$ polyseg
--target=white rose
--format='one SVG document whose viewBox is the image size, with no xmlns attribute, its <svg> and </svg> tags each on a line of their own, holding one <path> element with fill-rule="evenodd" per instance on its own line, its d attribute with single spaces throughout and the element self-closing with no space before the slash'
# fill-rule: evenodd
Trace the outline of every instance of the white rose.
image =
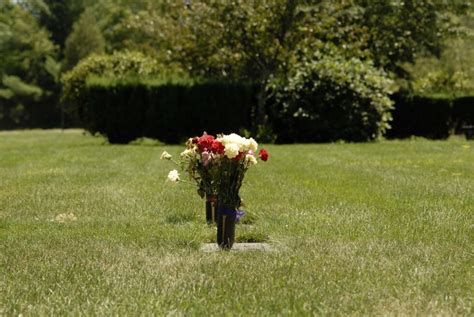
<svg viewBox="0 0 474 317">
<path fill-rule="evenodd" d="M 167 151 L 165 151 L 161 154 L 160 159 L 163 160 L 170 160 L 172 158 L 172 154 L 171 156 Z"/>
<path fill-rule="evenodd" d="M 195 154 L 195 151 L 192 149 L 187 149 L 182 152 L 181 153 L 180 155 L 182 158 L 191 157 Z"/>
<path fill-rule="evenodd" d="M 231 134 L 222 136 L 220 139 L 217 139 L 224 145 L 232 143 L 236 144 L 240 146 L 244 143 L 244 138 L 234 133 Z"/>
<path fill-rule="evenodd" d="M 226 144 L 225 147 L 224 151 L 225 155 L 226 156 L 230 159 L 235 158 L 239 153 L 239 149 L 240 149 L 238 145 L 233 143 L 229 143 L 231 144 Z"/>
<path fill-rule="evenodd" d="M 178 182 L 180 180 L 178 171 L 176 170 L 171 170 L 168 175 L 168 180 L 172 182 Z"/>
<path fill-rule="evenodd" d="M 249 146 L 249 150 L 254 151 L 252 152 L 256 153 L 258 148 L 258 143 L 252 138 L 249 139 L 250 144 Z"/>
<path fill-rule="evenodd" d="M 242 137 L 234 133 L 233 133 L 229 135 L 229 141 L 230 139 L 232 143 L 240 144 L 244 144 L 243 143 L 245 139 Z"/>
<path fill-rule="evenodd" d="M 257 164 L 257 160 L 254 155 L 247 154 L 246 157 L 246 161 L 249 166 L 251 166 Z"/>
<path fill-rule="evenodd" d="M 250 141 L 249 139 L 243 138 L 242 142 L 241 149 L 243 152 L 247 152 L 249 150 L 250 146 Z"/>
</svg>

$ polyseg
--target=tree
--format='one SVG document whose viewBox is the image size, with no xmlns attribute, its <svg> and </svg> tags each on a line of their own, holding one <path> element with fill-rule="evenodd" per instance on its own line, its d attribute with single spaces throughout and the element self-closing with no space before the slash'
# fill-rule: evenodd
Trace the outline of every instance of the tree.
<svg viewBox="0 0 474 317">
<path fill-rule="evenodd" d="M 290 33 L 294 30 L 293 22 L 298 0 L 271 0 L 264 2 L 234 1 L 225 2 L 212 1 L 163 2 L 154 10 L 139 10 L 126 22 L 131 34 L 141 34 L 139 46 L 144 47 L 146 42 L 150 43 L 149 48 L 155 48 L 156 56 L 166 63 L 178 63 L 193 76 L 234 80 L 247 80 L 260 84 L 261 88 L 258 98 L 256 121 L 262 124 L 264 120 L 264 106 L 267 98 L 265 86 L 268 80 L 285 62 L 286 54 L 294 43 L 291 39 Z"/>
<path fill-rule="evenodd" d="M 448 39 L 443 43 L 445 47 L 441 54 L 440 58 L 428 56 L 423 56 L 417 59 L 416 63 L 412 65 L 405 65 L 405 67 L 413 79 L 410 83 L 414 91 L 418 93 L 427 94 L 461 95 L 474 92 L 474 7 L 471 7 L 465 16 L 459 17 L 459 26 L 453 29 Z"/>
<path fill-rule="evenodd" d="M 41 11 L 39 15 L 39 23 L 46 28 L 51 34 L 51 40 L 60 47 L 61 51 L 64 49 L 67 36 L 71 33 L 73 24 L 74 24 L 84 10 L 85 5 L 83 0 L 63 0 L 59 1 L 55 0 L 43 0 L 45 5 L 47 6 L 47 10 Z"/>
<path fill-rule="evenodd" d="M 46 67 L 46 61 L 50 60 L 49 65 L 54 65 L 57 49 L 49 39 L 49 34 L 45 29 L 39 26 L 35 18 L 19 4 L 6 0 L 0 0 L 0 7 L 0 61 L 0 113 L 4 118 L 11 119 L 16 125 L 25 119 L 27 115 L 25 108 L 28 104 L 36 104 L 55 93 L 55 81 L 49 70 L 54 69 Z"/>
<path fill-rule="evenodd" d="M 375 67 L 382 68 L 394 77 L 407 75 L 402 65 L 414 62 L 417 56 L 424 54 L 438 55 L 443 47 L 442 40 L 449 30 L 454 14 L 464 11 L 465 2 L 435 2 L 428 0 L 387 1 L 381 0 L 300 0 L 235 1 L 196 0 L 185 2 L 163 1 L 156 3 L 143 1 L 138 5 L 120 12 L 131 36 L 119 41 L 123 46 L 150 52 L 162 61 L 179 63 L 194 76 L 213 77 L 235 80 L 250 80 L 260 84 L 259 104 L 256 118 L 259 123 L 264 123 L 263 105 L 268 97 L 265 88 L 269 79 L 275 76 L 285 77 L 292 65 L 312 56 L 314 51 L 328 52 L 327 47 L 331 47 L 331 53 L 336 52 L 348 58 L 356 57 L 366 61 L 373 61 Z M 108 29 L 121 30 L 117 24 L 113 27 L 109 25 Z"/>
<path fill-rule="evenodd" d="M 439 56 L 443 48 L 443 42 L 456 23 L 457 15 L 464 14 L 469 6 L 469 1 L 442 1 L 420 0 L 392 1 L 378 0 L 325 0 L 316 5 L 302 5 L 305 34 L 301 37 L 308 45 L 308 51 L 314 48 L 315 42 L 332 43 L 339 47 L 342 53 L 348 56 L 355 56 L 374 61 L 376 66 L 383 68 L 399 78 L 407 75 L 403 67 L 403 63 L 413 63 L 418 56 L 424 55 Z"/>
<path fill-rule="evenodd" d="M 100 54 L 104 52 L 105 48 L 105 41 L 98 26 L 95 18 L 91 10 L 86 10 L 79 19 L 73 26 L 73 30 L 66 40 L 65 51 L 65 69 L 71 69 L 82 59 L 94 53 Z"/>
<path fill-rule="evenodd" d="M 264 107 L 270 95 L 269 83 L 287 85 L 286 78 L 305 63 L 318 63 L 321 59 L 318 55 L 336 54 L 343 64 L 354 58 L 363 65 L 369 64 L 383 72 L 384 76 L 403 77 L 407 75 L 404 65 L 415 61 L 418 56 L 425 54 L 438 56 L 443 47 L 443 37 L 449 33 L 456 15 L 464 11 L 467 1 L 445 1 L 419 0 L 394 1 L 376 0 L 272 0 L 258 1 L 236 0 L 231 1 L 209 0 L 175 1 L 164 0 L 160 1 L 144 0 L 130 2 L 107 0 L 96 4 L 93 9 L 106 39 L 108 50 L 129 49 L 141 51 L 156 58 L 162 64 L 177 64 L 192 76 L 227 80 L 250 81 L 261 85 L 255 115 L 255 130 L 266 122 Z M 337 84 L 337 80 L 328 82 Z"/>
</svg>

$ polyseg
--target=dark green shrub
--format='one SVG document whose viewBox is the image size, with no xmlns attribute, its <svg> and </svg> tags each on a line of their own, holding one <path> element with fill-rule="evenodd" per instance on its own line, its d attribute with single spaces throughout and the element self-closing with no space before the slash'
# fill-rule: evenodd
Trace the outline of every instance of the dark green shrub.
<svg viewBox="0 0 474 317">
<path fill-rule="evenodd" d="M 84 110 L 82 114 L 87 129 L 92 132 L 99 132 L 105 134 L 111 143 L 127 143 L 139 137 L 155 138 L 168 143 L 175 143 L 183 141 L 190 136 L 199 134 L 205 131 L 212 134 L 234 132 L 250 126 L 251 107 L 255 102 L 255 87 L 250 84 L 246 84 L 191 80 L 170 81 L 145 79 L 110 80 L 106 78 L 92 78 L 87 81 L 84 96 L 87 101 L 84 105 Z"/>
<path fill-rule="evenodd" d="M 419 136 L 434 139 L 445 139 L 451 134 L 453 126 L 452 113 L 452 100 L 446 96 L 431 97 L 427 96 L 414 96 L 404 93 L 399 93 L 392 96 L 395 102 L 395 108 L 392 113 L 393 118 L 392 127 L 387 133 L 387 137 L 392 138 L 404 138 L 412 136 Z"/>
<path fill-rule="evenodd" d="M 154 60 L 139 52 L 118 52 L 111 55 L 93 55 L 81 61 L 78 65 L 68 72 L 62 77 L 63 89 L 63 99 L 67 101 L 78 102 L 80 103 L 83 99 L 83 95 L 87 78 L 90 76 L 106 76 L 116 78 L 125 78 L 131 76 L 149 76 L 156 75 L 161 73 L 161 66 Z"/>
<path fill-rule="evenodd" d="M 466 125 L 474 125 L 474 96 L 465 96 L 455 99 L 453 102 L 453 111 L 452 116 L 455 123 L 455 128 L 457 133 L 462 133 L 462 127 Z"/>
<path fill-rule="evenodd" d="M 93 55 L 83 60 L 76 66 L 62 77 L 63 89 L 62 99 L 67 105 L 68 112 L 71 116 L 81 118 L 82 125 L 91 131 L 95 131 L 95 126 L 97 122 L 94 118 L 90 118 L 92 112 L 85 113 L 85 104 L 89 101 L 86 95 L 86 81 L 90 78 L 96 76 L 101 76 L 118 80 L 126 80 L 131 77 L 142 78 L 164 76 L 171 78 L 173 76 L 186 77 L 180 69 L 171 65 L 164 66 L 153 59 L 139 52 L 117 52 L 111 55 Z M 103 98 L 113 98 L 105 94 Z M 128 99 L 128 96 L 123 97 Z"/>
<path fill-rule="evenodd" d="M 302 62 L 293 67 L 291 74 L 287 82 L 273 84 L 269 87 L 275 92 L 275 111 L 272 116 L 274 128 L 278 135 L 277 142 L 323 142 L 340 140 L 357 141 L 364 141 L 376 139 L 389 127 L 390 113 L 392 102 L 387 95 L 390 91 L 391 82 L 383 72 L 373 67 L 371 63 L 353 59 L 348 60 L 341 57 L 331 57 L 326 55 L 323 57 L 319 56 L 315 60 Z"/>
<path fill-rule="evenodd" d="M 462 126 L 474 124 L 474 96 L 465 96 L 456 98 L 450 95 L 437 94 L 439 95 L 420 96 L 412 95 L 405 92 L 394 94 L 392 97 L 395 102 L 395 106 L 392 114 L 393 118 L 392 127 L 387 133 L 387 137 L 392 138 L 404 138 L 412 136 L 420 136 L 432 139 L 444 139 L 448 137 L 453 133 L 463 133 Z"/>
</svg>

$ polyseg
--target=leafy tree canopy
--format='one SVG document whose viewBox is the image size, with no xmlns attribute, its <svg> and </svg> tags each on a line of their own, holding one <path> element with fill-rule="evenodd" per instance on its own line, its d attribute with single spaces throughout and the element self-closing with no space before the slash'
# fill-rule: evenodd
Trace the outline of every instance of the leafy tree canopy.
<svg viewBox="0 0 474 317">
<path fill-rule="evenodd" d="M 37 86 L 39 90 L 46 87 L 54 80 L 45 67 L 46 60 L 54 60 L 57 51 L 55 46 L 49 39 L 49 34 L 44 28 L 40 27 L 35 18 L 27 11 L 22 6 L 16 5 L 9 1 L 2 0 L 2 4 L 0 7 L 0 57 L 0 76 L 5 85 L 5 78 L 7 78 L 6 82 L 11 82 L 8 76 L 14 76 L 14 82 L 22 81 L 24 85 Z"/>
<path fill-rule="evenodd" d="M 85 10 L 78 21 L 73 26 L 73 30 L 66 40 L 65 53 L 65 69 L 70 69 L 76 65 L 80 60 L 92 54 L 100 54 L 104 52 L 105 46 L 105 42 L 94 16 L 90 10 Z"/>
</svg>

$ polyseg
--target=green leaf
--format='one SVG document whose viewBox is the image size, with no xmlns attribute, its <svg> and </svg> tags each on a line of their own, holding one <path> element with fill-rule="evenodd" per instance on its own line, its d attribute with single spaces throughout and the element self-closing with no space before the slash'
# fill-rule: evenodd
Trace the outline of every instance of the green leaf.
<svg viewBox="0 0 474 317">
<path fill-rule="evenodd" d="M 5 75 L 3 78 L 3 84 L 7 87 L 16 95 L 25 96 L 29 96 L 38 99 L 43 95 L 43 90 L 38 86 L 26 83 L 16 76 L 11 76 Z"/>
</svg>

